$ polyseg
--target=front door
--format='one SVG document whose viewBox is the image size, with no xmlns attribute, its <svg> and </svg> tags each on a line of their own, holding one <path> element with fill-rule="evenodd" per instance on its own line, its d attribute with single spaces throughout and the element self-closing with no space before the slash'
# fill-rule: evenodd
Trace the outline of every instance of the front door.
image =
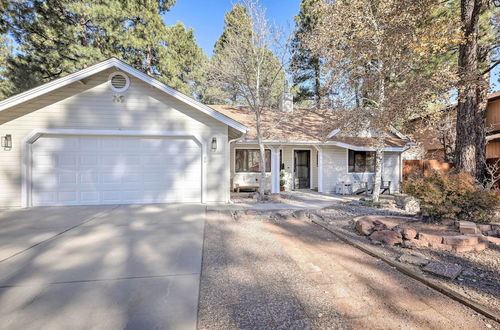
<svg viewBox="0 0 500 330">
<path fill-rule="evenodd" d="M 295 189 L 306 189 L 310 188 L 310 166 L 311 154 L 310 150 L 294 150 L 294 175 Z"/>
</svg>

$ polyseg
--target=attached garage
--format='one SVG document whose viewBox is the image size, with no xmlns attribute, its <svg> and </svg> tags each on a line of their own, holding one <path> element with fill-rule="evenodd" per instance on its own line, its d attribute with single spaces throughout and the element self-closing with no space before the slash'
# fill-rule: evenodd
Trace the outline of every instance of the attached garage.
<svg viewBox="0 0 500 330">
<path fill-rule="evenodd" d="M 229 201 L 229 139 L 241 137 L 247 129 L 244 125 L 209 107 L 169 87 L 149 76 L 116 59 L 110 59 L 0 102 L 0 208 L 42 206 L 155 203 L 201 203 Z"/>
<path fill-rule="evenodd" d="M 202 188 L 201 147 L 194 139 L 184 138 L 121 136 L 98 136 L 49 135 L 38 138 L 31 146 L 31 206 L 64 205 L 112 204 L 190 202 L 201 202 Z"/>
</svg>

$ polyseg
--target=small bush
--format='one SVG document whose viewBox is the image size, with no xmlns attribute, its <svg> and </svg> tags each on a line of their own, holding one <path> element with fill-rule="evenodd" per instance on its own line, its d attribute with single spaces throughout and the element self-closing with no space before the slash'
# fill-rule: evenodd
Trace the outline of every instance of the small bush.
<svg viewBox="0 0 500 330">
<path fill-rule="evenodd" d="M 434 172 L 428 177 L 415 176 L 410 178 L 404 182 L 402 188 L 404 192 L 416 198 L 420 201 L 421 212 L 424 217 L 428 217 L 434 220 L 439 220 L 444 218 L 448 218 L 471 221 L 481 223 L 490 222 L 496 213 L 500 208 L 500 195 L 492 191 L 487 190 L 475 185 L 474 179 L 469 175 L 463 173 L 455 174 L 445 174 Z"/>
</svg>

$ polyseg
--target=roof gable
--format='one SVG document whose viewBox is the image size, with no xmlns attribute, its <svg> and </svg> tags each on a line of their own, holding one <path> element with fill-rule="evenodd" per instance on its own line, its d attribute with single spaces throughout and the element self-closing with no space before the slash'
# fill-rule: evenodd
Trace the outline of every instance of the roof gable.
<svg viewBox="0 0 500 330">
<path fill-rule="evenodd" d="M 47 83 L 19 94 L 15 95 L 0 102 L 0 112 L 11 108 L 22 103 L 26 102 L 55 90 L 86 78 L 110 68 L 115 67 L 175 98 L 212 117 L 243 133 L 247 133 L 247 127 L 235 120 L 199 102 L 188 96 L 183 94 L 125 63 L 115 58 L 114 57 L 74 73 Z"/>
</svg>

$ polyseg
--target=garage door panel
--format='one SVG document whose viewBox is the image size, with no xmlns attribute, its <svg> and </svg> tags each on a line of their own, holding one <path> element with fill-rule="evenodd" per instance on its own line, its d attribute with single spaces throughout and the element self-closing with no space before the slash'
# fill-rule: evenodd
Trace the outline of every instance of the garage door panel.
<svg viewBox="0 0 500 330">
<path fill-rule="evenodd" d="M 32 205 L 66 205 L 181 202 L 201 202 L 201 149 L 193 140 L 185 139 L 158 138 L 114 137 L 40 137 L 32 146 Z"/>
</svg>

